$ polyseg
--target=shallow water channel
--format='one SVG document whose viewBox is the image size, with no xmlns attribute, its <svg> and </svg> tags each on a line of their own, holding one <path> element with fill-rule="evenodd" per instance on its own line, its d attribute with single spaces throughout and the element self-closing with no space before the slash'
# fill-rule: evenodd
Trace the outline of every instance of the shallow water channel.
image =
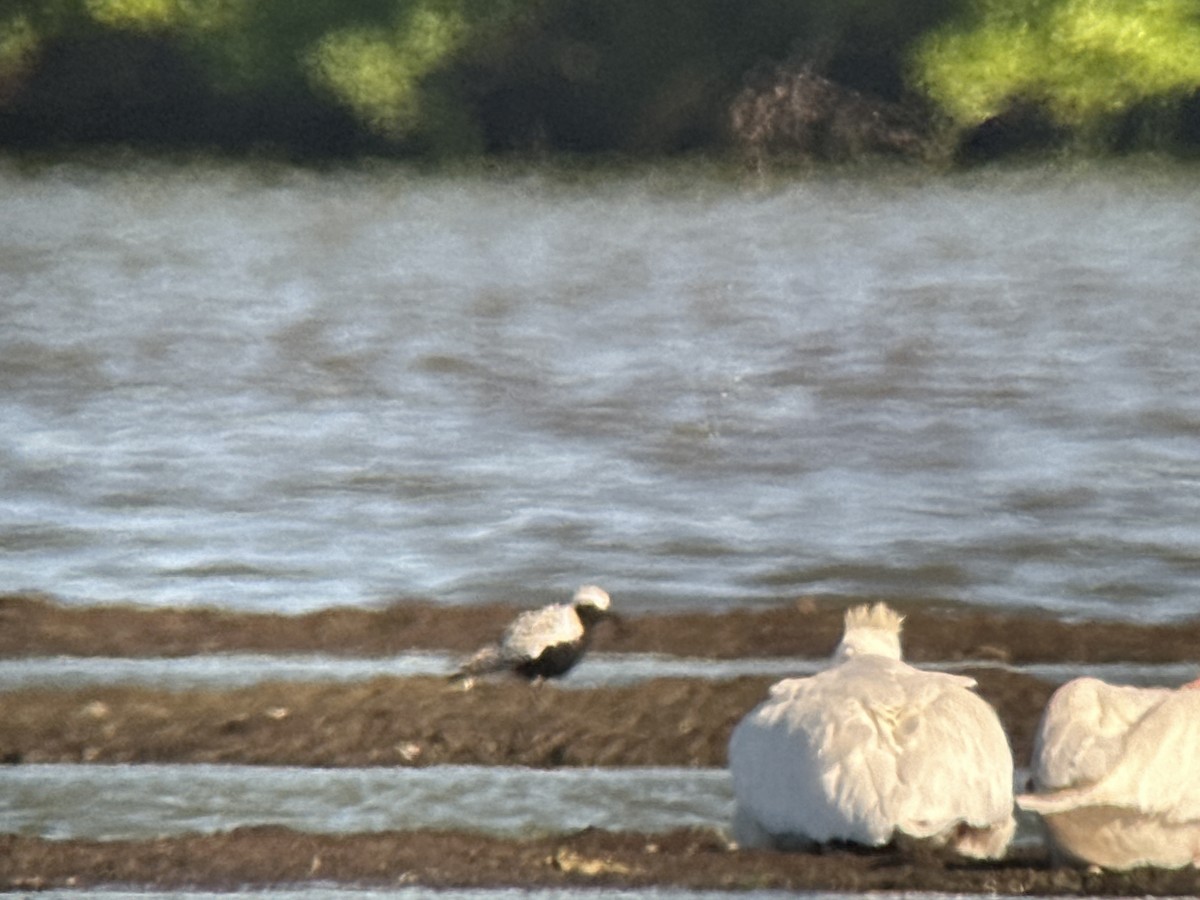
<svg viewBox="0 0 1200 900">
<path fill-rule="evenodd" d="M 247 825 L 275 824 L 309 832 L 346 833 L 430 828 L 464 830 L 510 836 L 567 833 L 587 828 L 653 833 L 688 827 L 727 828 L 732 812 L 732 784 L 727 770 L 658 767 L 612 769 L 463 766 L 339 769 L 229 765 L 140 765 L 33 765 L 0 767 L 0 831 L 59 839 L 147 839 L 191 833 L 210 833 Z M 1023 817 L 1017 843 L 1038 840 L 1035 823 Z M 1017 771 L 1014 781 L 1021 784 L 1028 773 Z"/>
<path fill-rule="evenodd" d="M 229 689 L 271 681 L 348 682 L 378 677 L 444 676 L 454 672 L 462 657 L 436 652 L 412 652 L 384 658 L 350 658 L 316 654 L 273 655 L 244 653 L 208 654 L 175 658 L 43 657 L 0 659 L 0 691 L 38 687 L 65 689 L 102 685 L 127 685 L 181 690 L 200 689 Z M 586 662 L 555 683 L 564 688 L 610 687 L 659 678 L 677 677 L 719 680 L 751 675 L 781 678 L 813 674 L 827 666 L 827 661 L 784 658 L 703 659 L 647 654 L 617 654 L 591 653 Z M 1051 682 L 1062 683 L 1072 678 L 1090 676 L 1116 683 L 1146 686 L 1175 686 L 1195 678 L 1196 664 L 1078 663 L 1038 663 L 1013 666 L 982 660 L 947 663 L 922 663 L 923 668 L 948 671 L 991 667 L 1021 672 Z"/>
<path fill-rule="evenodd" d="M 136 839 L 225 830 L 241 825 L 276 824 L 303 831 L 342 833 L 426 828 L 471 830 L 504 835 L 563 833 L 588 827 L 651 832 L 694 826 L 723 827 L 729 820 L 733 795 L 727 771 L 714 769 L 535 769 L 471 766 L 412 768 L 323 769 L 227 765 L 30 765 L 0 768 L 0 831 L 56 838 Z"/>
</svg>

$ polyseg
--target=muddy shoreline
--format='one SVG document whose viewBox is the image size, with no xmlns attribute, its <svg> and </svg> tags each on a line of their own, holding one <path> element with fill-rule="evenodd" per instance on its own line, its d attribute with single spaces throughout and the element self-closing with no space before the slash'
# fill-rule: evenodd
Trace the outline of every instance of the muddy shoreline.
<svg viewBox="0 0 1200 900">
<path fill-rule="evenodd" d="M 1200 880 L 1195 869 L 1169 871 L 1148 869 L 1118 873 L 1054 867 L 1041 850 L 1015 850 L 1003 861 L 983 863 L 949 859 L 923 848 L 888 847 L 876 850 L 829 848 L 816 854 L 732 850 L 721 835 L 698 829 L 651 835 L 588 830 L 571 835 L 523 839 L 506 839 L 454 831 L 392 832 L 344 835 L 315 835 L 269 826 L 151 841 L 49 841 L 37 838 L 0 836 L 0 889 L 24 890 L 105 885 L 232 890 L 311 883 L 338 884 L 379 888 L 418 885 L 433 887 L 662 887 L 725 890 L 933 891 L 954 893 L 1113 896 L 1196 896 Z"/>
<path fill-rule="evenodd" d="M 44 594 L 0 594 L 0 657 L 54 656 L 171 657 L 213 652 L 312 653 L 372 657 L 424 649 L 466 653 L 495 638 L 518 610 L 504 605 L 443 606 L 420 600 L 400 600 L 377 609 L 337 608 L 302 615 L 248 614 L 210 608 L 164 609 L 126 605 L 82 606 L 60 604 Z M 1200 662 L 1200 619 L 1158 625 L 1108 621 L 1068 622 L 1045 615 L 1008 615 L 955 607 L 911 609 L 899 602 L 894 606 L 906 615 L 904 645 L 906 659 L 913 662 L 980 659 L 1010 662 Z M 738 608 L 719 613 L 666 613 L 629 616 L 625 629 L 601 628 L 594 646 L 597 651 L 658 653 L 710 658 L 775 657 L 827 658 L 840 636 L 844 609 L 872 598 L 803 597 L 769 608 Z"/>
<path fill-rule="evenodd" d="M 726 766 L 726 744 L 737 721 L 766 696 L 769 677 L 744 677 L 725 681 L 667 678 L 618 687 L 567 690 L 550 683 L 536 688 L 510 678 L 481 684 L 465 692 L 436 677 L 373 679 L 357 683 L 269 683 L 230 690 L 177 691 L 136 687 L 90 687 L 65 691 L 32 689 L 0 694 L 0 761 L 7 764 L 60 763 L 213 763 L 313 766 L 396 766 L 447 764 L 555 766 Z M 997 708 L 1010 736 L 1017 760 L 1027 761 L 1038 717 L 1054 686 L 1022 674 L 989 669 L 965 671 L 979 680 L 980 693 Z"/>
<path fill-rule="evenodd" d="M 313 766 L 414 766 L 444 764 L 555 766 L 724 766 L 726 742 L 736 721 L 763 698 L 771 678 L 750 676 L 721 681 L 668 677 L 625 686 L 571 689 L 500 679 L 463 692 L 437 677 L 379 677 L 353 683 L 269 683 L 228 690 L 178 690 L 109 686 L 65 690 L 27 689 L 0 694 L 0 759 L 5 763 L 235 763 Z M 458 832 L 316 835 L 266 827 L 147 841 L 58 841 L 26 836 L 0 836 L 0 891 L 105 884 L 219 889 L 317 882 L 372 885 L 665 886 L 724 889 L 929 890 L 972 893 L 1138 895 L 1200 895 L 1197 871 L 1105 873 L 1054 867 L 1041 848 L 1020 849 L 995 865 L 949 861 L 918 847 L 794 854 L 730 851 L 721 835 L 691 830 L 652 836 L 589 830 L 575 835 L 513 839 Z M 0 656 L 174 656 L 218 652 L 312 652 L 369 657 L 426 648 L 465 653 L 495 636 L 514 611 L 505 607 L 443 608 L 414 602 L 376 610 L 336 610 L 298 617 L 124 607 L 69 607 L 37 595 L 0 596 Z M 1014 662 L 1200 662 L 1200 622 L 1163 626 L 1111 623 L 1064 623 L 1047 618 L 920 610 L 907 621 L 905 646 L 911 660 L 987 659 Z M 634 617 L 623 631 L 603 631 L 596 647 L 609 652 L 655 652 L 702 658 L 766 656 L 826 657 L 836 642 L 845 601 L 806 599 L 776 609 Z M 1027 762 L 1038 717 L 1054 685 L 1002 668 L 967 669 L 1005 722 L 1019 766 Z"/>
</svg>

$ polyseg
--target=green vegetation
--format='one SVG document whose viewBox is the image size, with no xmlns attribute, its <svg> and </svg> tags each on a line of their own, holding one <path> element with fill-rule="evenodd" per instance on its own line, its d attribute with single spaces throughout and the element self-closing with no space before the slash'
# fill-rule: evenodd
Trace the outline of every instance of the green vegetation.
<svg viewBox="0 0 1200 900">
<path fill-rule="evenodd" d="M 369 152 L 432 156 L 512 151 L 652 154 L 720 150 L 739 138 L 730 132 L 730 106 L 756 71 L 791 60 L 856 96 L 903 108 L 942 130 L 941 146 L 961 142 L 1018 107 L 1034 110 L 1063 134 L 1085 137 L 1098 147 L 1116 146 L 1137 122 L 1138 141 L 1185 148 L 1200 142 L 1200 0 L 718 0 L 40 0 L 0 0 L 0 146 L 56 146 L 98 142 L 247 149 L 263 145 L 308 154 Z M 785 109 L 779 134 L 789 133 Z"/>
<path fill-rule="evenodd" d="M 1039 103 L 1061 125 L 1088 128 L 1107 122 L 1144 103 L 1178 101 L 1200 89 L 1200 4 L 1195 0 L 977 0 L 968 14 L 921 39 L 914 49 L 913 79 L 950 117 L 967 126 L 1000 114 L 1016 100 Z"/>
</svg>

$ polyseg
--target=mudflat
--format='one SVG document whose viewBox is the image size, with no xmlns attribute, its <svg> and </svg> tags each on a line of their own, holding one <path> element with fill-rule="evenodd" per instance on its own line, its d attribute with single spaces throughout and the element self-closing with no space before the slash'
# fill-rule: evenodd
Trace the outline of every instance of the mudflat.
<svg viewBox="0 0 1200 900">
<path fill-rule="evenodd" d="M 831 848 L 815 854 L 732 850 L 718 834 L 688 830 L 652 835 L 587 830 L 572 835 L 512 840 L 459 832 L 396 832 L 343 835 L 313 835 L 275 827 L 254 827 L 218 834 L 134 842 L 49 841 L 22 837 L 0 837 L 0 889 L 32 890 L 68 886 L 84 888 L 103 884 L 234 889 L 318 882 L 368 886 L 547 886 L 630 887 L 673 886 L 700 889 L 765 889 L 859 891 L 932 891 L 952 893 L 1114 896 L 1196 896 L 1200 881 L 1194 869 L 1168 871 L 1147 869 L 1116 873 L 1052 867 L 1041 851 L 1016 851 L 1000 863 L 954 861 L 918 848 L 889 847 L 878 850 Z"/>
<path fill-rule="evenodd" d="M 0 594 L 0 657 L 67 655 L 127 657 L 166 657 L 216 652 L 320 652 L 350 656 L 379 656 L 417 649 L 437 649 L 466 653 L 495 638 L 519 610 L 504 605 L 442 606 L 419 600 L 400 600 L 377 609 L 335 608 L 301 615 L 247 614 L 211 608 L 162 609 L 123 605 L 67 606 L 41 594 Z M 1200 619 L 1180 623 L 1066 622 L 1046 614 L 1006 615 L 951 606 L 911 609 L 902 603 L 892 604 L 906 616 L 903 638 L 905 658 L 911 662 L 980 659 L 1010 662 L 1174 662 L 1200 660 Z M 824 658 L 830 654 L 840 636 L 844 609 L 870 599 L 803 597 L 776 606 L 732 609 L 721 613 L 686 612 L 645 614 L 630 618 L 626 628 L 600 628 L 593 648 L 611 652 L 649 652 L 709 658 L 776 657 Z M 613 605 L 620 611 L 619 595 Z"/>
<path fill-rule="evenodd" d="M 0 759 L 7 764 L 189 762 L 319 766 L 415 766 L 447 763 L 538 766 L 723 766 L 729 733 L 740 718 L 763 698 L 771 678 L 659 679 L 624 686 L 581 689 L 498 678 L 464 691 L 437 677 L 379 677 L 353 683 L 270 683 L 216 692 L 102 686 L 68 690 L 29 689 L 0 694 Z M 378 885 L 673 885 L 689 887 L 1152 895 L 1200 893 L 1197 870 L 1101 873 L 1056 866 L 1040 848 L 1020 849 L 999 863 L 965 863 L 914 845 L 870 851 L 830 847 L 816 854 L 734 851 L 720 834 L 696 831 L 651 835 L 590 830 L 566 836 L 508 839 L 464 832 L 315 835 L 271 827 L 137 842 L 57 841 L 25 836 L 0 836 L 0 889 L 109 884 L 229 888 L 315 881 Z M 425 603 L 397 603 L 381 609 L 339 609 L 303 616 L 254 615 L 212 610 L 157 610 L 126 606 L 72 607 L 38 595 L 0 596 L 0 656 L 173 656 L 217 652 L 316 652 L 368 658 L 422 648 L 466 653 L 496 637 L 516 610 L 506 607 L 445 608 Z M 1005 616 L 951 609 L 911 611 L 904 630 L 908 659 L 1013 662 L 1200 662 L 1200 624 L 1072 623 L 1036 616 Z M 699 658 L 774 657 L 827 657 L 839 637 L 846 599 L 806 598 L 774 608 L 636 616 L 622 629 L 601 629 L 595 649 L 611 652 L 655 652 Z M 1028 761 L 1036 722 L 1054 686 L 1019 672 L 966 666 L 961 670 L 978 678 L 980 693 L 996 707 L 1009 733 L 1018 765 Z"/>
</svg>

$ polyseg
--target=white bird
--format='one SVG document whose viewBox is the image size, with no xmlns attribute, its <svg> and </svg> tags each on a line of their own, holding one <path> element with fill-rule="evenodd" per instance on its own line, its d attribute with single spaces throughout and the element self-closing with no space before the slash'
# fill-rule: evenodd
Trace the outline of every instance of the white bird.
<svg viewBox="0 0 1200 900">
<path fill-rule="evenodd" d="M 742 846 L 788 848 L 832 841 L 846 841 L 873 846 L 885 845 L 898 834 L 946 845 L 969 857 L 1001 857 L 1014 832 L 1012 751 L 995 711 L 971 690 L 976 681 L 966 676 L 923 671 L 902 662 L 899 635 L 902 617 L 881 603 L 847 610 L 844 634 L 829 668 L 815 676 L 783 680 L 771 687 L 769 699 L 740 721 L 731 738 L 729 752 L 736 804 L 732 837 Z"/>
<path fill-rule="evenodd" d="M 475 677 L 501 671 L 509 671 L 531 680 L 539 680 L 565 675 L 583 657 L 590 643 L 592 626 L 604 619 L 616 619 L 608 593 L 595 585 L 585 585 L 578 589 L 570 603 L 560 603 L 521 613 L 509 625 L 498 642 L 481 649 L 468 659 L 451 678 L 470 687 Z"/>
<path fill-rule="evenodd" d="M 1076 860 L 1113 870 L 1146 866 L 1169 868 L 1200 865 L 1200 679 L 1180 690 L 1115 686 L 1093 678 L 1079 678 L 1060 687 L 1049 700 L 1035 740 L 1033 767 L 1036 794 L 1018 796 L 1017 805 L 1042 815 L 1056 849 Z"/>
</svg>

